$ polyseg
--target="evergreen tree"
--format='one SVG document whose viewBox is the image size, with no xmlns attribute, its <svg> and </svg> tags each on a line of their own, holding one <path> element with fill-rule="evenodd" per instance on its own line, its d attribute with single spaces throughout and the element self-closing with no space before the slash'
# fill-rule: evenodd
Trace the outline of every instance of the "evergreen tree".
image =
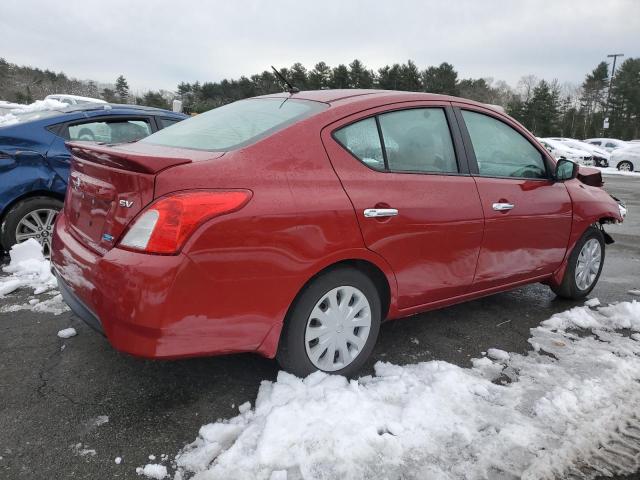
<svg viewBox="0 0 640 480">
<path fill-rule="evenodd" d="M 374 82 L 374 75 L 372 71 L 366 69 L 366 68 L 359 59 L 354 59 L 352 63 L 349 66 L 349 73 L 350 87 L 355 88 L 368 89 L 373 88 Z"/>
<path fill-rule="evenodd" d="M 285 77 L 292 85 L 300 90 L 308 90 L 307 79 L 307 70 L 301 63 L 297 62 L 298 63 L 294 63 L 289 71 L 289 76 Z"/>
<path fill-rule="evenodd" d="M 120 75 L 116 80 L 115 87 L 115 92 L 121 103 L 126 103 L 129 95 L 129 87 L 127 82 L 124 76 Z"/>
<path fill-rule="evenodd" d="M 141 101 L 140 103 L 147 106 L 165 109 L 169 109 L 170 107 L 169 102 L 164 98 L 160 92 L 148 91 L 143 97 L 142 99 L 136 99 Z"/>
<path fill-rule="evenodd" d="M 377 82 L 378 88 L 388 90 L 396 90 L 400 89 L 401 81 L 401 67 L 399 64 L 395 64 L 391 67 L 387 66 L 383 67 L 378 70 L 378 75 Z"/>
<path fill-rule="evenodd" d="M 422 91 L 422 82 L 420 72 L 414 62 L 409 59 L 406 64 L 403 64 L 400 68 L 398 89 L 405 91 L 413 91 L 415 92 Z"/>
<path fill-rule="evenodd" d="M 350 77 L 348 68 L 344 64 L 340 64 L 332 70 L 332 72 L 330 84 L 331 88 L 342 89 L 350 88 Z"/>
<path fill-rule="evenodd" d="M 436 93 L 442 94 L 453 95 L 458 95 L 457 80 L 457 73 L 451 64 L 445 62 L 436 67 L 428 67 L 423 73 L 422 78 L 425 92 Z"/>
<path fill-rule="evenodd" d="M 613 80 L 610 102 L 610 126 L 608 135 L 613 135 L 619 138 L 640 138 L 640 58 L 629 58 L 625 60 L 617 71 Z"/>
<path fill-rule="evenodd" d="M 101 95 L 104 100 L 109 103 L 116 103 L 117 99 L 116 95 L 113 89 L 108 88 L 104 88 Z"/>
<path fill-rule="evenodd" d="M 316 64 L 313 69 L 309 72 L 308 79 L 308 87 L 313 90 L 324 89 L 329 88 L 331 79 L 331 69 L 325 62 L 321 61 Z"/>
</svg>

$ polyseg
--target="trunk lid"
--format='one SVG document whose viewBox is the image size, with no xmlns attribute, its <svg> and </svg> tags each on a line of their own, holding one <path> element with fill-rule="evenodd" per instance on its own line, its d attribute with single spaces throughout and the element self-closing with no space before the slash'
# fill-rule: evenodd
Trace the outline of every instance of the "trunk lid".
<svg viewBox="0 0 640 480">
<path fill-rule="evenodd" d="M 185 153 L 191 155 L 191 151 L 146 146 L 142 148 L 134 144 L 117 147 L 110 147 L 94 144 L 68 143 L 72 156 L 71 170 L 64 209 L 71 234 L 79 241 L 92 250 L 101 255 L 114 247 L 128 225 L 140 211 L 146 207 L 154 198 L 154 186 L 157 173 L 171 167 L 191 162 L 192 158 L 186 158 Z M 196 157 L 206 154 L 208 158 L 214 158 L 222 154 L 212 152 L 194 152 Z"/>
</svg>

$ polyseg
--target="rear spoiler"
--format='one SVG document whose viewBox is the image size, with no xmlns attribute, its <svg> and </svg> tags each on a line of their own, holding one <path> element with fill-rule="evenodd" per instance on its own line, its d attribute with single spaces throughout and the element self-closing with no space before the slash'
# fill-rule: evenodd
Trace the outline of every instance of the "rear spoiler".
<svg viewBox="0 0 640 480">
<path fill-rule="evenodd" d="M 143 154 L 122 149 L 124 145 L 118 146 L 110 146 L 93 144 L 70 142 L 66 142 L 66 145 L 70 150 L 74 156 L 81 160 L 99 164 L 118 169 L 143 173 L 156 173 L 167 168 L 174 166 L 193 162 L 189 158 L 170 157 L 164 157 L 159 155 L 147 154 Z"/>
</svg>

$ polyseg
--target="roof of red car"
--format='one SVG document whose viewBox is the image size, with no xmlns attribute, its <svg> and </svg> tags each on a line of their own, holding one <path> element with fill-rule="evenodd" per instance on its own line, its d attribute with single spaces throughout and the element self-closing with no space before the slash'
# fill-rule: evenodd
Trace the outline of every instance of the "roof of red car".
<svg viewBox="0 0 640 480">
<path fill-rule="evenodd" d="M 264 97 L 284 98 L 286 97 L 330 103 L 340 101 L 356 101 L 361 100 L 365 96 L 390 97 L 403 97 L 408 100 L 412 99 L 429 100 L 463 100 L 448 96 L 423 92 L 415 92 L 388 90 L 367 89 L 331 89 L 327 90 L 317 90 L 303 91 L 293 94 L 285 92 L 261 96 Z"/>
</svg>

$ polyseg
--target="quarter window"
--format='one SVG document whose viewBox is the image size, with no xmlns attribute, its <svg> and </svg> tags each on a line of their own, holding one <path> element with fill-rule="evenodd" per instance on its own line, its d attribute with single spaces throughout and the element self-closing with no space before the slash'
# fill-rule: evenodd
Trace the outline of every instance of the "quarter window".
<svg viewBox="0 0 640 480">
<path fill-rule="evenodd" d="M 385 167 L 383 153 L 375 118 L 372 117 L 356 122 L 341 129 L 335 132 L 334 136 L 342 145 L 361 161 L 372 168 L 384 171 Z"/>
<path fill-rule="evenodd" d="M 411 109 L 381 114 L 379 120 L 387 158 L 389 170 L 394 171 L 425 172 L 435 172 L 450 173 L 458 171 L 453 145 L 444 110 L 439 108 Z"/>
<path fill-rule="evenodd" d="M 462 114 L 470 136 L 478 166 L 480 175 L 496 177 L 535 178 L 547 178 L 545 163 L 542 154 L 523 136 L 513 128 L 498 120 L 486 115 L 470 111 L 463 110 Z"/>
</svg>

